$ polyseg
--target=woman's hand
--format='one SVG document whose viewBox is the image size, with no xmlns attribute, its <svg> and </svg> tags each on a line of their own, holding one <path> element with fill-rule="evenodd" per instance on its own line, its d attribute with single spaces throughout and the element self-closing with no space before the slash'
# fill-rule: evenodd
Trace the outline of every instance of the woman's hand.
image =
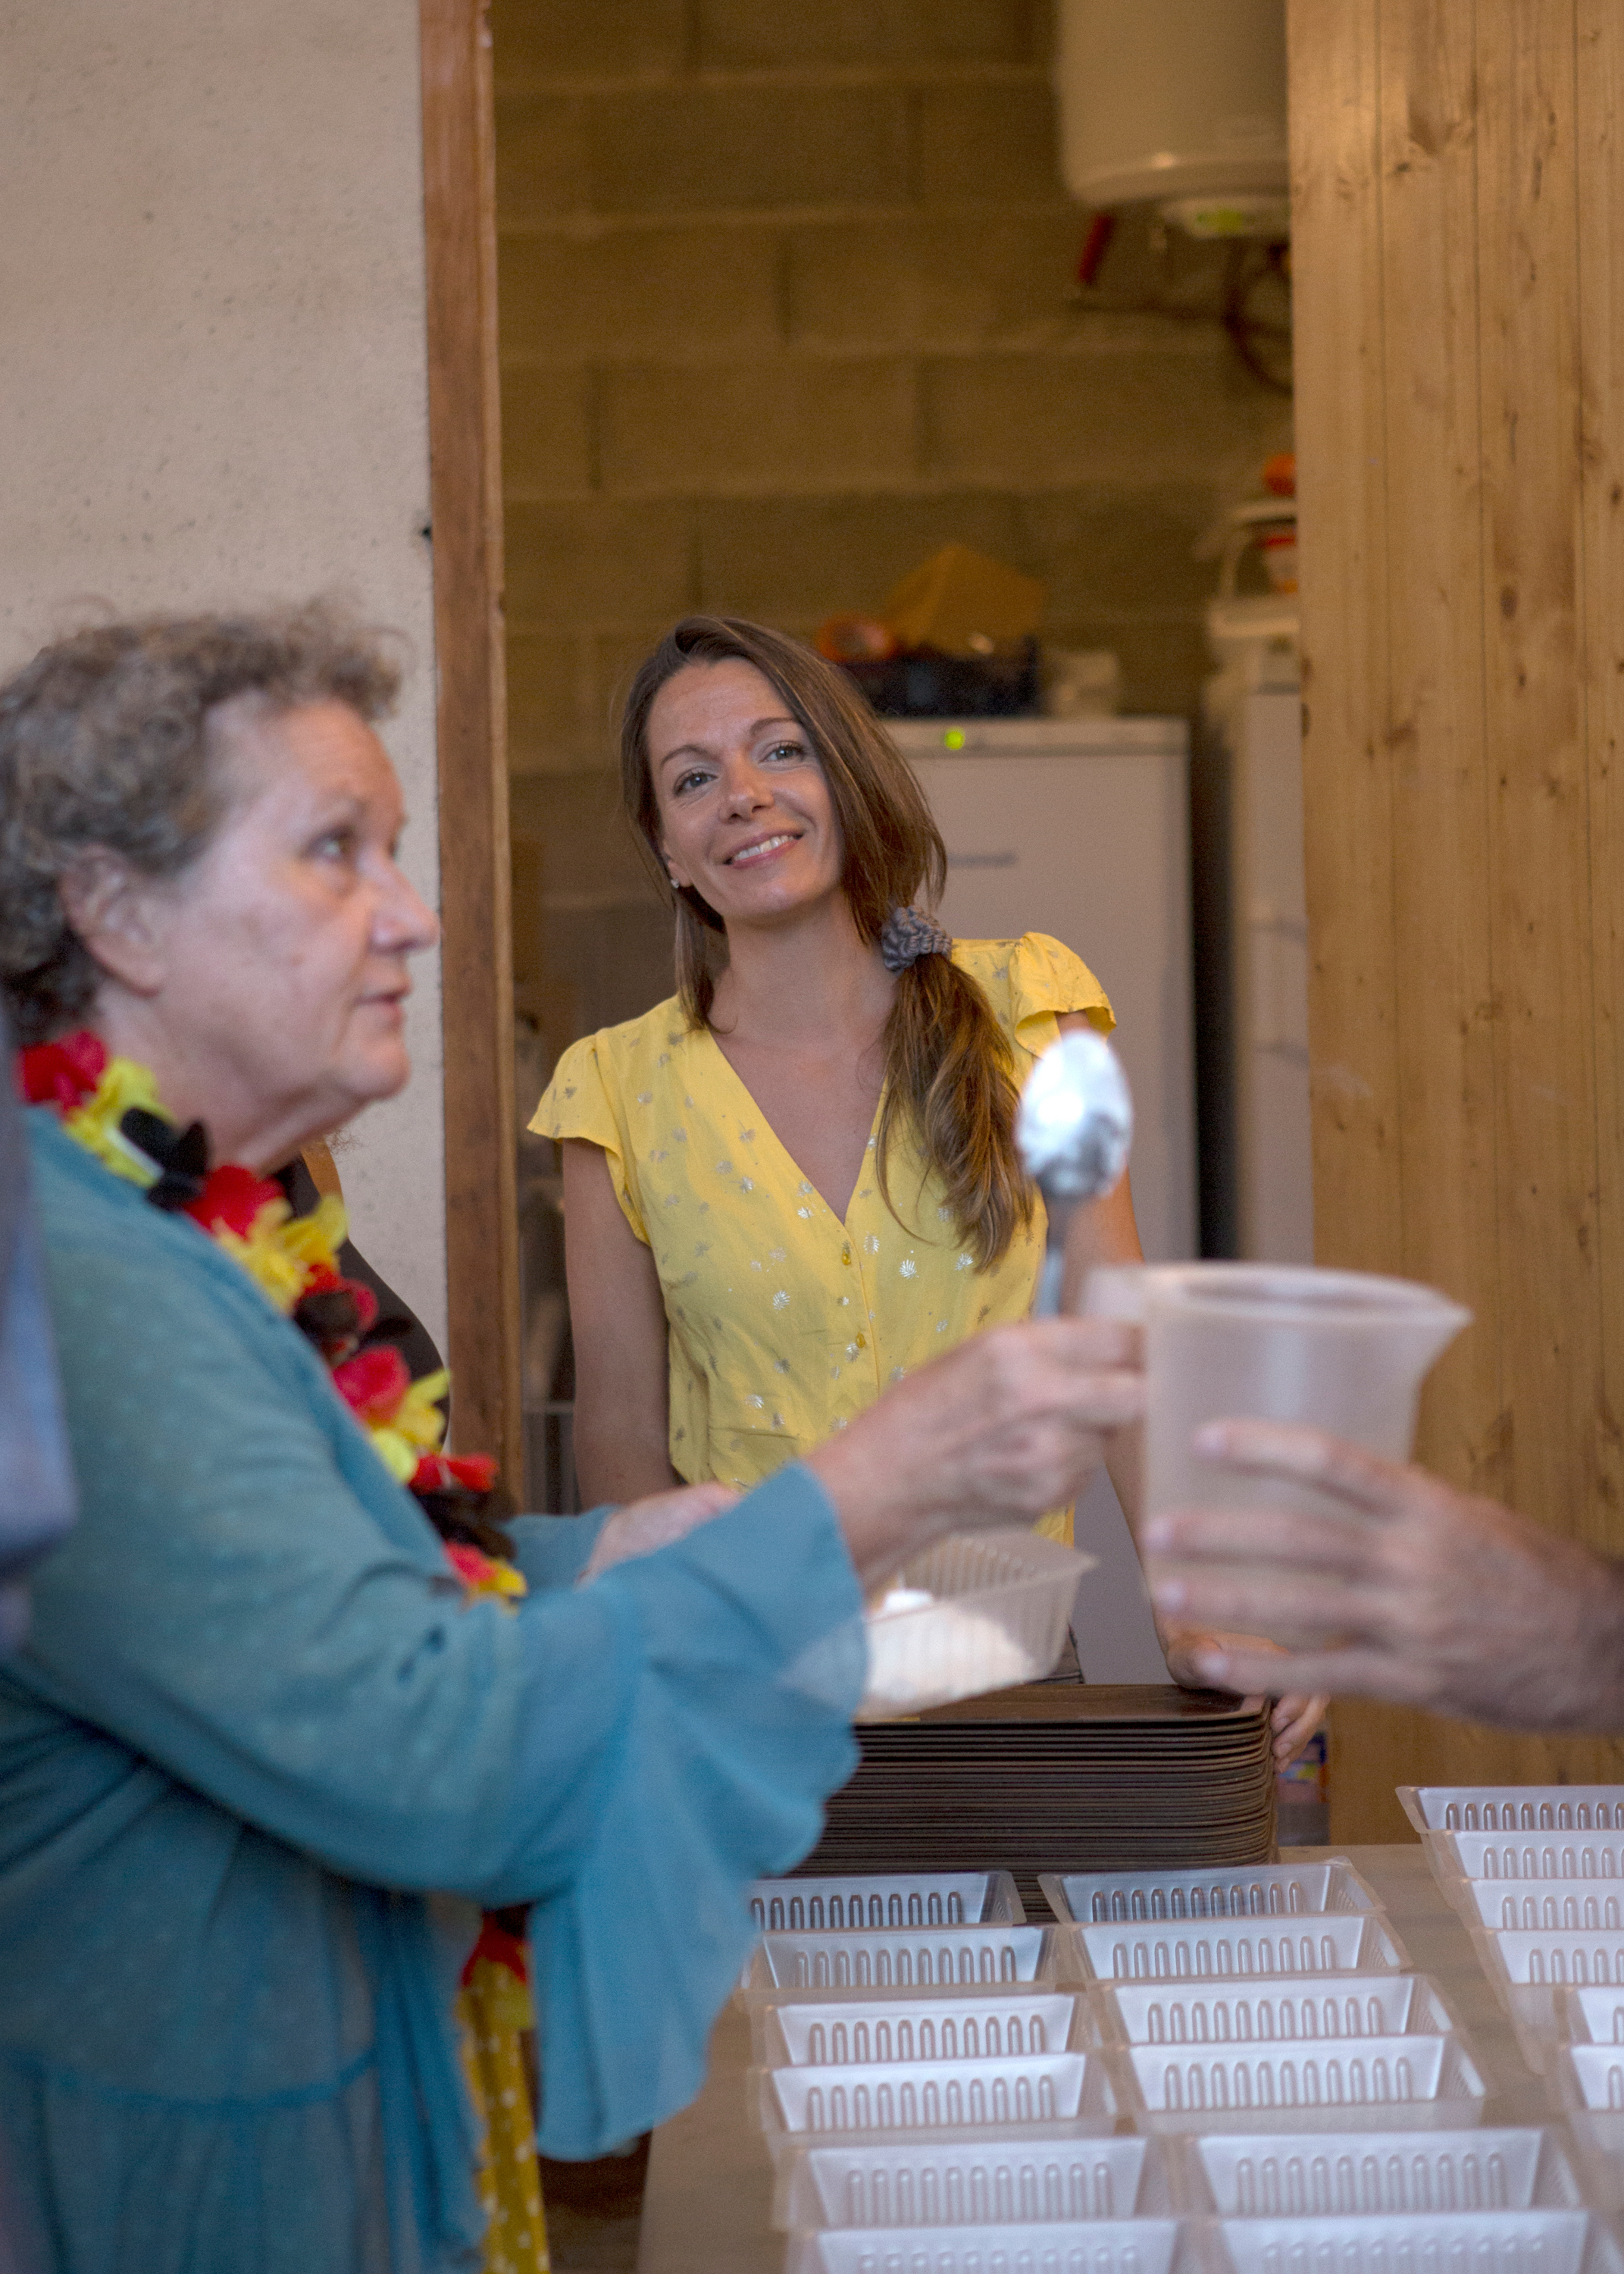
<svg viewBox="0 0 1624 2274">
<path fill-rule="evenodd" d="M 908 1556 L 947 1532 L 999 1525 L 1031 1525 L 1047 1510 L 1076 1499 L 1116 1431 L 1138 1420 L 1144 1406 L 1139 1332 L 1119 1321 L 1058 1318 L 998 1327 L 966 1343 L 900 1383 L 808 1456 L 807 1463 L 834 1502 L 864 1587 L 876 1585 Z"/>
<path fill-rule="evenodd" d="M 717 1483 L 708 1482 L 650 1495 L 619 1509 L 607 1518 L 576 1584 L 583 1585 L 616 1563 L 652 1553 L 731 1508 L 740 1497 L 736 1491 Z"/>
<path fill-rule="evenodd" d="M 1391 1464 L 1316 1430 L 1256 1421 L 1209 1423 L 1196 1439 L 1202 1458 L 1239 1472 L 1311 1487 L 1315 1506 L 1191 1509 L 1159 1513 L 1144 1526 L 1145 1564 L 1157 1612 L 1216 1639 L 1195 1642 L 1188 1660 L 1196 1679 L 1236 1690 L 1267 1690 L 1281 1679 L 1295 1691 L 1362 1695 L 1524 1730 L 1624 1731 L 1624 1573 L 1618 1565 L 1491 1501 L 1461 1494 L 1418 1469 Z M 1273 1637 L 1270 1645 L 1221 1638 L 1240 1627 Z"/>
<path fill-rule="evenodd" d="M 1169 1674 L 1183 1686 L 1229 1688 L 1233 1683 L 1214 1681 L 1207 1670 L 1217 1655 L 1229 1652 L 1248 1654 L 1279 1654 L 1277 1645 L 1258 1637 L 1219 1634 L 1208 1630 L 1171 1626 L 1157 1620 Z M 1284 1769 L 1300 1755 L 1323 1720 L 1330 1701 L 1328 1695 L 1296 1693 L 1275 1696 L 1271 1689 L 1259 1689 L 1242 1700 L 1248 1710 L 1259 1711 L 1267 1700 L 1271 1703 L 1270 1719 L 1273 1752 L 1277 1771 Z"/>
</svg>

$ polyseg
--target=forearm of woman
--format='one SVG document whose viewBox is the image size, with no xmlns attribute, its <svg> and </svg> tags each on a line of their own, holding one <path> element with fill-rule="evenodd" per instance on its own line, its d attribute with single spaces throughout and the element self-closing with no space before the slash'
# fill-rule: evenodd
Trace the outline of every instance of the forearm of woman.
<svg viewBox="0 0 1624 2274">
<path fill-rule="evenodd" d="M 1110 1193 L 1077 1210 L 1068 1229 L 1062 1299 L 1063 1311 L 1081 1311 L 1088 1273 L 1097 1266 L 1134 1264 L 1145 1261 L 1132 1205 L 1130 1177 L 1126 1171 Z M 1136 1427 L 1120 1431 L 1107 1443 L 1105 1464 L 1131 1528 L 1137 1525 L 1140 1504 L 1143 1431 Z"/>
<path fill-rule="evenodd" d="M 574 1450 L 580 1492 L 584 1504 L 620 1503 L 668 1490 L 679 1481 L 668 1453 L 668 1331 L 659 1280 L 651 1253 L 631 1230 L 613 1190 L 608 1162 L 601 1148 L 583 1140 L 563 1144 L 566 1267 L 575 1370 Z"/>
</svg>

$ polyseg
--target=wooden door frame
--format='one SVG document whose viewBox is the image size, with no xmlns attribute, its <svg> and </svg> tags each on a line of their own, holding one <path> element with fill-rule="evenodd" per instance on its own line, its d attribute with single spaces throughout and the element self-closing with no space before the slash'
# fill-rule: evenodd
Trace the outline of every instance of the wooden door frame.
<svg viewBox="0 0 1624 2274">
<path fill-rule="evenodd" d="M 523 1478 L 503 582 L 492 48 L 487 0 L 420 0 L 432 534 L 437 705 L 448 1354 L 455 1386 L 453 1438 L 458 1448 L 496 1452 L 516 1501 Z"/>
</svg>

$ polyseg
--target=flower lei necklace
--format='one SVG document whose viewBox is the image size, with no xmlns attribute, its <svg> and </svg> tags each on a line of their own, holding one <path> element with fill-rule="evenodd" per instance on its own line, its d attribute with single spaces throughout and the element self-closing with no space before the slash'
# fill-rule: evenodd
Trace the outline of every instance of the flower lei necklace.
<svg viewBox="0 0 1624 2274">
<path fill-rule="evenodd" d="M 163 1112 L 149 1070 L 126 1058 L 110 1057 L 96 1035 L 85 1030 L 19 1052 L 19 1081 L 26 1103 L 55 1108 L 65 1133 L 162 1209 L 187 1216 L 245 1271 L 276 1309 L 290 1318 L 325 1358 L 335 1387 L 390 1473 L 417 1496 L 446 1540 L 446 1555 L 472 1592 L 523 1595 L 525 1584 L 511 1566 L 454 1534 L 477 1528 L 497 1474 L 495 1461 L 486 1455 L 446 1456 L 440 1449 L 446 1421 L 440 1404 L 450 1380 L 443 1368 L 415 1382 L 380 1318 L 374 1292 L 337 1269 L 348 1224 L 342 1201 L 326 1196 L 309 1215 L 295 1217 L 281 1186 L 236 1164 L 208 1165 L 206 1132 L 196 1121 L 182 1131 Z"/>
</svg>

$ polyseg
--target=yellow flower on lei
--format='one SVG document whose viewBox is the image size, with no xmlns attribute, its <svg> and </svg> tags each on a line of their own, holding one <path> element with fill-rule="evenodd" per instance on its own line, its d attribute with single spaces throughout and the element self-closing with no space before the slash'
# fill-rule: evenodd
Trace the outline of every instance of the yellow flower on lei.
<svg viewBox="0 0 1624 2274">
<path fill-rule="evenodd" d="M 136 1107 L 161 1116 L 163 1112 L 150 1071 L 141 1065 L 121 1057 L 109 1059 L 93 1096 L 63 1118 L 65 1132 L 90 1151 L 115 1174 L 145 1190 L 157 1181 L 159 1169 L 124 1136 L 118 1126 L 124 1113 Z"/>
<path fill-rule="evenodd" d="M 347 1233 L 347 1219 L 342 1202 L 327 1195 L 308 1216 L 294 1219 L 289 1201 L 279 1195 L 259 1207 L 245 1238 L 220 1224 L 213 1234 L 218 1243 L 251 1276 L 276 1308 L 288 1314 L 297 1306 L 313 1269 L 335 1269 L 337 1251 Z"/>
<path fill-rule="evenodd" d="M 368 1434 L 380 1458 L 400 1482 L 410 1484 L 423 1455 L 439 1450 L 446 1422 L 437 1401 L 446 1397 L 449 1385 L 449 1373 L 443 1368 L 414 1381 L 387 1423 L 370 1425 Z"/>
</svg>

